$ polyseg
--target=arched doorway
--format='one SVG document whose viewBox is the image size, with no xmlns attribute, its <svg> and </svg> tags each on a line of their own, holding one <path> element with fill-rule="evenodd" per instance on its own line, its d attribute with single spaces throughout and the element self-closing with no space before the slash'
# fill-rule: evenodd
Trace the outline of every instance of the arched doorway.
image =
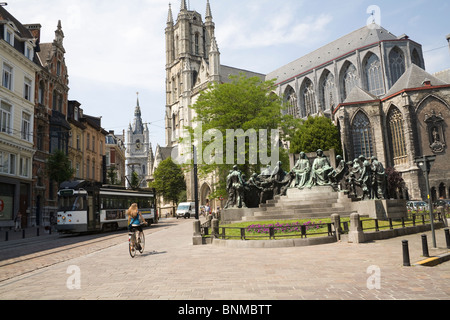
<svg viewBox="0 0 450 320">
<path fill-rule="evenodd" d="M 200 205 L 205 205 L 208 199 L 209 201 L 210 199 L 211 189 L 209 185 L 206 183 L 204 183 L 200 189 Z"/>
</svg>

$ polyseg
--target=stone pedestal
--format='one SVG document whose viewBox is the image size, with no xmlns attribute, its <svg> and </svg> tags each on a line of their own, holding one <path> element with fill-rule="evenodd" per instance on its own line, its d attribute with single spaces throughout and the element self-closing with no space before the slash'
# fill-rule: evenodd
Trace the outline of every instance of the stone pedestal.
<svg viewBox="0 0 450 320">
<path fill-rule="evenodd" d="M 223 223 L 225 223 L 240 222 L 243 218 L 248 217 L 253 217 L 254 215 L 254 211 L 258 209 L 240 208 L 232 208 L 230 209 L 226 209 L 222 211 L 221 215 L 221 219 Z"/>
<path fill-rule="evenodd" d="M 353 203 L 353 207 L 356 212 L 361 216 L 367 216 L 374 219 L 390 219 L 388 218 L 397 219 L 406 218 L 407 216 L 406 200 L 366 200 Z"/>
</svg>

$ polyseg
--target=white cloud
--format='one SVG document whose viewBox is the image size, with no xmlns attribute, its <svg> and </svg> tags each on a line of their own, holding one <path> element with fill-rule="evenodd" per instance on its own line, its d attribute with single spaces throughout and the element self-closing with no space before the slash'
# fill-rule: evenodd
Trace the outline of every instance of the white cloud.
<svg viewBox="0 0 450 320">
<path fill-rule="evenodd" d="M 309 45 L 318 41 L 325 35 L 326 28 L 332 20 L 332 16 L 328 14 L 323 14 L 306 16 L 299 16 L 298 13 L 300 3 L 296 4 L 297 9 L 287 9 L 287 5 L 280 9 L 269 11 L 262 11 L 260 7 L 252 3 L 247 6 L 247 9 L 236 13 L 230 13 L 226 19 L 226 28 L 216 28 L 220 45 L 232 49 L 238 49 L 261 48 L 280 45 Z"/>
</svg>

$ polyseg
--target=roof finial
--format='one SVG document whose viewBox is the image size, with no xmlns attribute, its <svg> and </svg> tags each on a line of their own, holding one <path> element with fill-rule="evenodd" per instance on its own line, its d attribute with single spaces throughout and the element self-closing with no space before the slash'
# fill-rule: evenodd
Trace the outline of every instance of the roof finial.
<svg viewBox="0 0 450 320">
<path fill-rule="evenodd" d="M 187 7 L 186 0 L 182 0 L 181 2 L 181 6 L 180 10 L 182 11 L 186 11 L 187 9 Z"/>
<path fill-rule="evenodd" d="M 171 3 L 169 3 L 169 9 L 167 21 L 167 24 L 173 24 L 173 16 L 171 7 Z"/>
<path fill-rule="evenodd" d="M 211 18 L 212 20 L 212 16 L 210 4 L 209 0 L 207 0 L 207 3 L 206 14 L 205 18 Z"/>
</svg>

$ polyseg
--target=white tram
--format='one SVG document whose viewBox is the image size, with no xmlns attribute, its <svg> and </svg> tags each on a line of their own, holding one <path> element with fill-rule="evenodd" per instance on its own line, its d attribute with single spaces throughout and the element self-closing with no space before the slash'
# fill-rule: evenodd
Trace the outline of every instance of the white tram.
<svg viewBox="0 0 450 320">
<path fill-rule="evenodd" d="M 114 186 L 103 186 L 100 184 L 82 180 L 80 181 L 71 181 L 62 183 L 58 195 L 57 230 L 61 232 L 71 232 L 75 233 L 96 231 L 115 230 L 119 228 L 126 228 L 128 223 L 127 210 L 132 203 L 137 203 L 140 212 L 149 225 L 158 221 L 155 203 L 155 191 L 136 191 Z"/>
</svg>

